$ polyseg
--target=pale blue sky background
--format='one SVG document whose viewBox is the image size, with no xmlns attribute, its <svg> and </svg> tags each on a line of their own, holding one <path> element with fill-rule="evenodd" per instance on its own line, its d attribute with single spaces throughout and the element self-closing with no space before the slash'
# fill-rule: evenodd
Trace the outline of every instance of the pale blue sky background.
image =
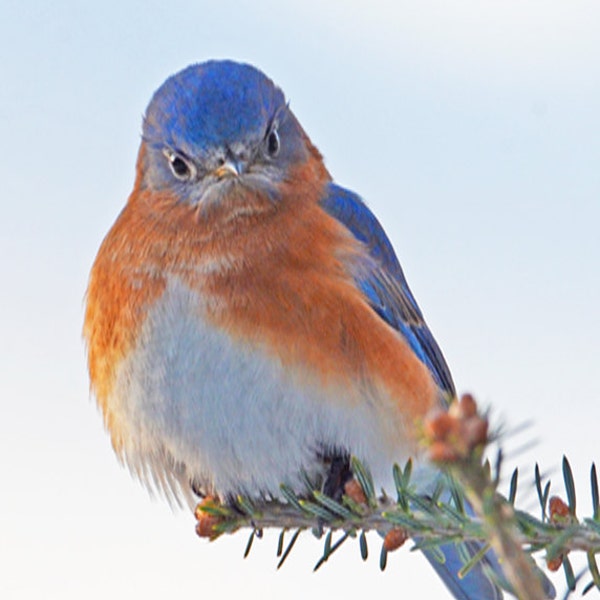
<svg viewBox="0 0 600 600">
<path fill-rule="evenodd" d="M 256 64 L 279 83 L 339 183 L 360 192 L 380 218 L 393 241 L 413 289 L 453 371 L 459 390 L 471 390 L 511 425 L 533 418 L 537 448 L 512 458 L 529 477 L 534 459 L 555 470 L 566 451 L 575 468 L 583 511 L 589 506 L 588 467 L 597 458 L 600 415 L 600 39 L 600 4 L 590 1 L 387 1 L 120 2 L 2 2 L 0 9 L 0 198 L 2 213 L 0 244 L 0 458 L 3 477 L 0 496 L 0 598 L 143 598 L 227 596 L 268 598 L 446 597 L 427 564 L 404 549 L 391 556 L 386 574 L 379 574 L 375 542 L 367 565 L 360 564 L 357 546 L 348 546 L 317 575 L 310 574 L 321 547 L 307 534 L 282 571 L 275 573 L 275 538 L 267 536 L 243 562 L 244 534 L 209 544 L 194 537 L 192 517 L 150 497 L 117 463 L 88 390 L 80 332 L 87 275 L 96 250 L 131 189 L 142 114 L 153 90 L 173 71 L 210 57 L 231 57 Z M 505 442 L 509 452 L 527 439 L 523 435 Z"/>
</svg>

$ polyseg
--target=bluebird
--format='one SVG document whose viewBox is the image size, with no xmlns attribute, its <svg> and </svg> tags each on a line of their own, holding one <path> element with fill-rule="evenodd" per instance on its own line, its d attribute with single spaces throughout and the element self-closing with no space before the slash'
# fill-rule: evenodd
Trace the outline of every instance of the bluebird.
<svg viewBox="0 0 600 600">
<path fill-rule="evenodd" d="M 133 192 L 99 249 L 89 280 L 84 328 L 92 390 L 101 409 L 116 453 L 140 480 L 170 497 L 194 503 L 196 495 L 212 495 L 226 502 L 240 494 L 258 498 L 277 498 L 282 482 L 302 494 L 307 477 L 333 495 L 350 475 L 350 456 L 356 456 L 370 469 L 378 486 L 390 489 L 393 464 L 418 455 L 418 424 L 433 407 L 444 406 L 456 395 L 450 371 L 410 290 L 394 250 L 380 224 L 358 195 L 334 183 L 319 153 L 292 112 L 281 90 L 257 68 L 227 60 L 195 64 L 170 77 L 155 93 L 146 111 Z M 462 579 L 456 575 L 462 564 L 455 546 L 447 545 L 445 564 L 425 553 L 456 599 L 501 598 L 501 594 L 479 565 Z M 421 478 L 426 486 L 431 468 L 423 464 Z"/>
</svg>

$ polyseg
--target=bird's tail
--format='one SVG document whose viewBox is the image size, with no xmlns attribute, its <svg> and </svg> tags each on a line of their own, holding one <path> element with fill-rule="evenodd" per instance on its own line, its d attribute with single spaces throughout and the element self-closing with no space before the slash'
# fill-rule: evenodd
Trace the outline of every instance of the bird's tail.
<svg viewBox="0 0 600 600">
<path fill-rule="evenodd" d="M 503 596 L 502 591 L 492 580 L 486 571 L 484 565 L 494 569 L 487 555 L 465 575 L 461 577 L 459 573 L 465 563 L 465 555 L 456 544 L 445 544 L 434 550 L 424 549 L 423 553 L 446 586 L 457 600 L 501 600 Z M 476 544 L 464 545 L 463 547 L 472 557 L 479 549 Z"/>
<path fill-rule="evenodd" d="M 463 544 L 461 549 L 457 544 L 445 544 L 434 550 L 428 549 L 423 549 L 424 554 L 446 586 L 457 600 L 499 600 L 503 599 L 503 593 L 493 580 L 493 576 L 489 572 L 495 572 L 500 580 L 505 579 L 501 566 L 493 550 L 488 551 L 482 559 L 476 564 L 463 576 L 458 575 L 467 560 L 475 555 L 483 548 L 482 544 L 471 542 Z M 555 598 L 556 593 L 551 581 L 538 569 L 538 573 L 547 599 Z"/>
</svg>

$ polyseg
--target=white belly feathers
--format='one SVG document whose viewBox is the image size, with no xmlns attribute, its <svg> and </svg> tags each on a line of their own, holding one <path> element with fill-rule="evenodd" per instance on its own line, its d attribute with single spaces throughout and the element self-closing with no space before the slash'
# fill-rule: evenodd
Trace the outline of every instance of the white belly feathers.
<svg viewBox="0 0 600 600">
<path fill-rule="evenodd" d="M 377 481 L 391 491 L 391 469 L 393 462 L 405 460 L 402 440 L 390 439 L 380 399 L 369 397 L 368 384 L 350 380 L 345 388 L 323 388 L 307 370 L 284 367 L 276 355 L 268 349 L 232 338 L 203 319 L 203 299 L 179 280 L 171 279 L 163 296 L 149 311 L 136 347 L 118 366 L 115 386 L 108 401 L 115 409 L 123 439 L 122 457 L 132 471 L 150 487 L 162 490 L 167 496 L 194 502 L 190 482 L 194 482 L 205 492 L 223 497 L 239 494 L 277 496 L 282 482 L 300 491 L 304 489 L 302 471 L 312 474 L 321 468 L 316 454 L 327 449 L 346 449 L 369 465 Z"/>
</svg>

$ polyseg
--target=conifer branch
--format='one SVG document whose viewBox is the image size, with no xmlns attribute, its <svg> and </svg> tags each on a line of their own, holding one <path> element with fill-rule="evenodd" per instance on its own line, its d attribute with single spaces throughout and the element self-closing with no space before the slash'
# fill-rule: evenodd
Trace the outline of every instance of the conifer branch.
<svg viewBox="0 0 600 600">
<path fill-rule="evenodd" d="M 224 505 L 208 497 L 196 507 L 197 534 L 213 541 L 222 535 L 244 529 L 251 531 L 244 557 L 249 554 L 254 540 L 266 529 L 281 530 L 277 550 L 278 568 L 283 565 L 302 531 L 311 531 L 314 536 L 324 540 L 323 551 L 315 566 L 319 569 L 348 539 L 357 539 L 361 556 L 365 561 L 369 553 L 365 532 L 375 531 L 383 536 L 379 567 L 386 568 L 387 554 L 403 544 L 408 537 L 418 538 L 414 548 L 434 550 L 447 543 L 481 542 L 486 549 L 492 546 L 501 562 L 505 577 L 496 577 L 496 583 L 522 600 L 544 598 L 538 568 L 531 556 L 540 554 L 550 572 L 563 568 L 568 591 L 573 592 L 582 578 L 589 578 L 582 591 L 600 590 L 600 572 L 597 561 L 600 550 L 600 496 L 595 464 L 591 469 L 592 516 L 581 519 L 577 518 L 575 486 L 569 462 L 563 458 L 563 472 L 567 501 L 550 495 L 550 481 L 544 482 L 537 464 L 535 470 L 535 485 L 541 510 L 541 518 L 515 508 L 518 484 L 518 470 L 513 471 L 507 497 L 497 491 L 502 461 L 500 452 L 494 469 L 482 457 L 489 441 L 487 416 L 479 413 L 472 397 L 464 396 L 447 411 L 432 415 L 424 425 L 424 439 L 430 458 L 446 474 L 430 496 L 419 495 L 412 479 L 412 464 L 410 460 L 402 467 L 394 466 L 395 497 L 377 493 L 368 470 L 356 459 L 352 459 L 353 478 L 339 502 L 316 490 L 301 497 L 285 485 L 281 485 L 281 500 L 254 500 L 239 496 L 232 505 Z M 588 568 L 575 577 L 568 555 L 575 552 L 585 553 Z M 467 573 L 485 555 L 484 550 L 467 561 L 461 572 Z M 465 498 L 475 510 L 475 516 L 465 509 Z"/>
</svg>

